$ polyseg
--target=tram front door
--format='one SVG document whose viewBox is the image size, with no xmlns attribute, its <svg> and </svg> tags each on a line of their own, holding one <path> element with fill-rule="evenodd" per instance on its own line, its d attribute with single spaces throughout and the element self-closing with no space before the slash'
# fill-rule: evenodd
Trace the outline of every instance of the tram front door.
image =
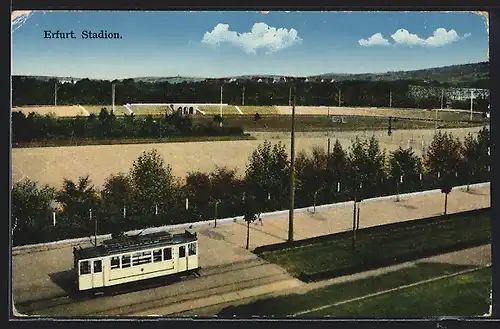
<svg viewBox="0 0 500 329">
<path fill-rule="evenodd" d="M 92 284 L 93 288 L 97 288 L 105 286 L 104 285 L 103 267 L 102 260 L 94 260 L 93 263 L 92 280 Z"/>
</svg>

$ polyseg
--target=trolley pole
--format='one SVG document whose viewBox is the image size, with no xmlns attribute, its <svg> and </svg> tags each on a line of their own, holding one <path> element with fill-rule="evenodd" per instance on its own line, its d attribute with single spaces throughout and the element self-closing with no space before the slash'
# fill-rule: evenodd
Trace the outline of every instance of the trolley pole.
<svg viewBox="0 0 500 329">
<path fill-rule="evenodd" d="M 294 148 L 295 118 L 295 109 L 296 97 L 295 92 L 293 96 L 292 113 L 291 139 L 291 150 L 290 155 L 291 153 L 290 170 L 290 200 L 289 219 L 288 238 L 288 242 L 293 242 L 293 227 L 294 205 L 294 198 L 295 180 L 294 182 L 295 176 L 294 167 L 295 163 L 294 158 L 295 152 Z M 291 91 L 291 86 L 290 89 Z"/>
</svg>

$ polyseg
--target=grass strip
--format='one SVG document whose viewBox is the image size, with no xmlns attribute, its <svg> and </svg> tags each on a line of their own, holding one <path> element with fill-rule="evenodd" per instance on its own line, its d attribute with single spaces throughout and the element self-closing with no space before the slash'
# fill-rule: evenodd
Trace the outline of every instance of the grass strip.
<svg viewBox="0 0 500 329">
<path fill-rule="evenodd" d="M 58 139 L 39 141 L 16 143 L 12 144 L 13 148 L 51 147 L 72 146 L 101 145 L 141 144 L 164 143 L 195 142 L 220 141 L 256 140 L 254 139 L 256 138 L 247 134 L 240 136 L 202 136 L 155 138 L 134 138 L 112 139 L 75 139 L 71 140 L 65 139 Z"/>
<path fill-rule="evenodd" d="M 462 271 L 473 267 L 462 265 L 447 264 L 437 263 L 418 263 L 416 266 L 363 279 L 347 282 L 335 284 L 321 288 L 302 294 L 295 294 L 262 299 L 248 304 L 228 307 L 222 310 L 218 315 L 223 316 L 268 316 L 283 317 L 303 311 L 363 296 L 433 278 Z M 321 312 L 309 313 L 308 316 L 315 316 Z M 327 314 L 330 312 L 324 309 L 323 312 Z"/>
<path fill-rule="evenodd" d="M 284 268 L 293 275 L 305 281 L 314 281 L 389 265 L 426 257 L 441 253 L 484 244 L 491 242 L 490 215 L 489 211 L 449 214 L 445 219 L 435 218 L 406 221 L 398 225 L 384 226 L 362 229 L 357 232 L 356 249 L 352 250 L 352 232 L 345 232 L 333 235 L 329 239 L 296 247 L 272 251 L 262 252 L 261 257 Z"/>
<path fill-rule="evenodd" d="M 306 314 L 310 317 L 339 316 L 346 317 L 412 317 L 445 316 L 480 316 L 488 312 L 490 302 L 491 282 L 492 276 L 490 267 L 449 278 L 416 286 L 382 295 L 327 308 Z"/>
</svg>

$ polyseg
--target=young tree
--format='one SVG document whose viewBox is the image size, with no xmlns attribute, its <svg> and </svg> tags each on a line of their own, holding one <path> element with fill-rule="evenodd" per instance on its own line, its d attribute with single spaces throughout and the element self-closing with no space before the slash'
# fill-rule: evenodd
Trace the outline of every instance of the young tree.
<svg viewBox="0 0 500 329">
<path fill-rule="evenodd" d="M 71 231 L 83 233 L 94 234 L 94 222 L 90 220 L 90 214 L 91 208 L 95 215 L 100 202 L 100 198 L 95 187 L 92 183 L 88 175 L 80 177 L 76 183 L 66 178 L 63 182 L 63 186 L 57 197 L 57 201 L 63 205 L 64 209 L 62 220 L 63 218 L 64 222 L 60 223 L 65 226 Z"/>
<path fill-rule="evenodd" d="M 310 156 L 304 153 L 299 153 L 296 169 L 297 167 L 297 179 L 300 183 L 298 189 L 299 200 L 303 200 L 304 204 L 311 204 L 312 200 L 316 205 L 316 201 L 322 201 L 327 193 L 325 193 L 327 174 L 328 155 L 326 154 L 325 150 L 318 147 L 314 147 Z"/>
<path fill-rule="evenodd" d="M 427 171 L 435 176 L 435 181 L 439 182 L 438 176 L 443 177 L 448 174 L 454 177 L 456 172 L 458 172 L 462 162 L 461 144 L 458 138 L 453 138 L 452 133 L 442 133 L 440 130 L 434 137 L 431 143 L 424 154 L 424 164 L 427 168 Z"/>
<path fill-rule="evenodd" d="M 283 144 L 277 143 L 273 147 L 269 141 L 264 141 L 252 154 L 247 165 L 245 178 L 250 194 L 255 196 L 259 202 L 264 202 L 270 193 L 274 200 L 278 200 L 277 203 L 282 204 L 283 198 L 288 187 L 287 181 L 289 177 L 289 163 L 285 149 Z"/>
<path fill-rule="evenodd" d="M 188 198 L 188 205 L 189 209 L 187 213 L 196 220 L 201 220 L 204 218 L 209 218 L 211 213 L 210 202 L 212 193 L 212 189 L 210 176 L 208 173 L 204 173 L 197 171 L 199 172 L 191 172 L 186 176 L 184 188 L 185 197 Z"/>
<path fill-rule="evenodd" d="M 155 149 L 149 151 L 145 151 L 134 161 L 133 166 L 129 174 L 131 182 L 133 193 L 134 206 L 135 210 L 138 214 L 147 215 L 155 214 L 155 209 L 159 209 L 164 213 L 172 209 L 178 200 L 178 185 L 172 173 L 171 167 L 165 164 L 164 160 Z"/>
<path fill-rule="evenodd" d="M 47 185 L 40 186 L 37 182 L 26 179 L 13 184 L 11 198 L 11 220 L 13 228 L 13 244 L 16 245 L 44 242 L 52 224 L 50 217 L 50 208 L 57 195 L 57 190 Z"/>
<path fill-rule="evenodd" d="M 402 149 L 404 148 L 400 147 L 390 153 L 388 162 L 389 168 L 389 176 L 397 188 L 399 194 L 400 190 L 411 190 L 413 186 L 417 184 L 422 168 L 420 159 L 414 152 L 412 148 Z M 403 181 L 401 184 L 401 177 Z"/>
<path fill-rule="evenodd" d="M 445 195 L 444 206 L 444 215 L 448 214 L 447 213 L 448 196 L 452 189 L 452 183 L 451 183 L 449 175 L 448 175 L 444 177 L 441 182 L 441 192 Z"/>
<path fill-rule="evenodd" d="M 249 249 L 249 245 L 250 225 L 251 223 L 256 221 L 257 219 L 257 215 L 258 211 L 256 201 L 254 197 L 253 196 L 249 196 L 246 200 L 245 206 L 245 210 L 244 219 L 246 221 L 247 225 L 247 232 L 246 247 L 247 251 Z"/>
<path fill-rule="evenodd" d="M 343 185 L 345 185 L 349 179 L 348 166 L 349 168 L 348 158 L 347 154 L 340 143 L 338 139 L 337 139 L 333 147 L 333 149 L 327 161 L 326 184 L 326 193 L 328 193 L 328 199 L 331 200 L 331 196 L 334 195 L 343 194 Z M 341 187 L 341 192 L 337 191 L 337 187 Z"/>
<path fill-rule="evenodd" d="M 132 202 L 133 189 L 130 178 L 123 173 L 111 174 L 106 180 L 102 189 L 101 194 L 103 205 L 103 210 L 111 216 L 112 215 L 118 222 L 118 218 L 127 216 L 127 208 Z M 118 223 L 109 223 L 112 225 L 118 225 Z"/>
<path fill-rule="evenodd" d="M 110 114 L 109 114 L 108 110 L 104 107 L 100 110 L 98 117 L 99 121 L 101 121 L 101 123 L 107 120 Z"/>
<path fill-rule="evenodd" d="M 385 174 L 384 170 L 385 164 L 385 154 L 380 149 L 378 142 L 373 135 L 368 141 L 361 141 L 358 137 L 353 141 L 348 158 L 351 175 L 357 181 L 356 186 L 352 185 L 353 190 L 358 189 L 358 184 L 362 186 L 361 190 L 357 191 L 358 194 L 363 194 L 363 198 L 373 194 L 377 187 L 380 187 L 381 182 L 385 179 Z"/>
<path fill-rule="evenodd" d="M 478 163 L 483 165 L 479 165 L 480 173 L 480 179 L 487 182 L 490 178 L 490 167 L 491 163 L 490 146 L 491 146 L 489 130 L 484 126 L 479 132 L 477 137 L 478 145 Z"/>
</svg>

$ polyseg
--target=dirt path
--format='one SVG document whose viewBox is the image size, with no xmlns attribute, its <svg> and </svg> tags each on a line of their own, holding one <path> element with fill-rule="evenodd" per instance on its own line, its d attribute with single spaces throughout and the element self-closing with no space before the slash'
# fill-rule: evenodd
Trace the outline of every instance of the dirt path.
<svg viewBox="0 0 500 329">
<path fill-rule="evenodd" d="M 290 151 L 289 133 L 254 133 L 258 140 L 149 144 L 114 145 L 64 147 L 24 148 L 13 148 L 12 153 L 12 178 L 14 182 L 27 178 L 56 187 L 61 187 L 64 178 L 75 180 L 84 175 L 89 175 L 93 183 L 98 187 L 102 186 L 109 175 L 129 171 L 134 161 L 146 150 L 157 149 L 159 154 L 164 158 L 166 164 L 170 165 L 175 176 L 183 178 L 191 171 L 211 172 L 218 166 L 222 167 L 226 166 L 236 170 L 239 175 L 244 175 L 245 169 L 252 152 L 265 140 L 271 140 L 273 144 L 280 142 L 285 146 L 286 152 Z M 425 130 L 398 130 L 390 137 L 383 131 L 372 131 L 330 132 L 328 137 L 325 133 L 296 133 L 296 154 L 301 151 L 310 153 L 313 147 L 327 148 L 327 139 L 331 138 L 331 148 L 337 138 L 346 150 L 357 136 L 362 139 L 369 139 L 372 135 L 379 139 L 381 149 L 394 150 L 400 146 L 404 148 L 411 146 L 417 154 L 421 154 L 422 148 L 428 146 L 434 135 L 434 129 Z M 480 128 L 465 128 L 463 129 L 448 129 L 453 135 L 462 139 L 469 133 L 476 133 Z"/>
</svg>

